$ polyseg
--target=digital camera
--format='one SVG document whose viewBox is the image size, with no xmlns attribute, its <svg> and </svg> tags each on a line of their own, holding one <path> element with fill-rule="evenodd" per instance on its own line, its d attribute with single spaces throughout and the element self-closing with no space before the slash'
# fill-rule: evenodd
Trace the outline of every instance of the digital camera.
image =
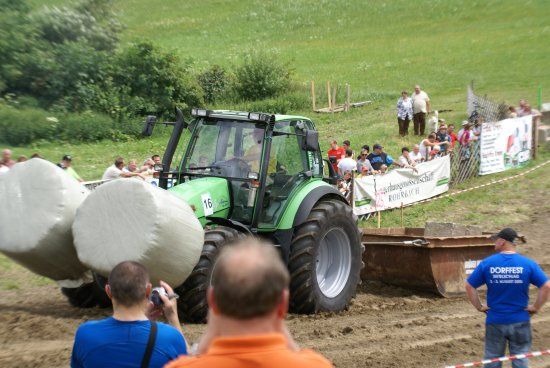
<svg viewBox="0 0 550 368">
<path fill-rule="evenodd" d="M 153 287 L 149 300 L 153 303 L 155 307 L 163 306 L 163 302 L 160 296 L 161 295 L 168 296 L 167 292 L 166 291 L 163 287 L 155 287 L 154 289 Z"/>
</svg>

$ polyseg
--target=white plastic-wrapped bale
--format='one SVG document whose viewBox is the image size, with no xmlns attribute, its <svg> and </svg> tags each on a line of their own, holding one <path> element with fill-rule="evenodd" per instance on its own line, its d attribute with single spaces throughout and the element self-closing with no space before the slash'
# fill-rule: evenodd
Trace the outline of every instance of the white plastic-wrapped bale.
<svg viewBox="0 0 550 368">
<path fill-rule="evenodd" d="M 136 179 L 119 179 L 101 185 L 91 193 L 78 210 L 73 227 L 73 234 L 79 259 L 92 270 L 106 277 L 115 265 L 123 261 L 136 261 L 148 268 L 153 283 L 157 284 L 160 279 L 175 287 L 183 283 L 199 260 L 204 240 L 204 231 L 190 206 L 182 199 L 165 190 Z"/>
<path fill-rule="evenodd" d="M 71 229 L 77 209 L 89 193 L 86 188 L 60 168 L 45 160 L 36 158 L 14 165 L 11 170 L 0 176 L 0 251 L 35 273 L 59 281 L 67 281 L 78 285 L 78 280 L 83 277 L 87 269 L 79 260 L 74 247 Z"/>
</svg>

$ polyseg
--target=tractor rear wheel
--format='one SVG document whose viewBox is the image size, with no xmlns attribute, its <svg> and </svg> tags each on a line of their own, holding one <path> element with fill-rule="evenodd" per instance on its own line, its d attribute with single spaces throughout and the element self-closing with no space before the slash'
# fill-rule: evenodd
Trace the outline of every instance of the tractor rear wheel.
<svg viewBox="0 0 550 368">
<path fill-rule="evenodd" d="M 305 222 L 296 227 L 291 245 L 288 269 L 291 275 L 290 292 L 290 312 L 307 314 L 322 311 L 339 311 L 344 310 L 355 295 L 357 286 L 360 282 L 360 272 L 363 266 L 362 257 L 364 247 L 361 243 L 361 233 L 357 226 L 357 220 L 350 206 L 337 199 L 328 199 L 320 201 L 314 206 Z"/>
<path fill-rule="evenodd" d="M 242 233 L 232 228 L 224 226 L 217 226 L 214 228 L 205 230 L 204 244 L 199 261 L 189 276 L 183 284 L 175 289 L 175 292 L 179 294 L 178 305 L 178 313 L 180 318 L 183 322 L 200 323 L 205 322 L 208 310 L 206 292 L 210 282 L 210 274 L 215 261 L 221 249 L 228 244 L 233 243 L 243 237 Z"/>
</svg>

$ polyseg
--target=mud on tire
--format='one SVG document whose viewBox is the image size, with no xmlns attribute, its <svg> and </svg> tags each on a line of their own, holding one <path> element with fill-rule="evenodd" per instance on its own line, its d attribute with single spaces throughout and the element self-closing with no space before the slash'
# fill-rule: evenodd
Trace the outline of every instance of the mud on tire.
<svg viewBox="0 0 550 368">
<path fill-rule="evenodd" d="M 209 283 L 211 269 L 221 249 L 226 245 L 234 242 L 243 237 L 242 233 L 232 228 L 223 226 L 218 226 L 212 229 L 206 229 L 203 247 L 199 261 L 185 282 L 174 290 L 181 296 L 178 300 L 178 312 L 180 320 L 184 322 L 200 323 L 205 322 L 207 314 L 208 308 L 206 297 L 206 293 Z"/>
<path fill-rule="evenodd" d="M 360 272 L 363 267 L 362 256 L 365 247 L 361 244 L 361 233 L 356 224 L 357 220 L 350 206 L 337 199 L 328 199 L 320 201 L 314 206 L 305 222 L 296 227 L 291 245 L 288 269 L 291 275 L 290 292 L 290 312 L 307 314 L 322 311 L 340 311 L 345 309 L 356 293 L 356 288 L 360 281 Z"/>
</svg>

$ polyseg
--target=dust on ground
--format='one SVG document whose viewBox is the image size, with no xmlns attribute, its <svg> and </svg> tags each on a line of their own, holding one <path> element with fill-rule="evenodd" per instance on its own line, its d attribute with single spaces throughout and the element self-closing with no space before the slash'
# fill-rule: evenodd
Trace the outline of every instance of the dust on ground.
<svg viewBox="0 0 550 368">
<path fill-rule="evenodd" d="M 446 299 L 376 283 L 367 283 L 362 286 L 349 310 L 339 314 L 330 313 L 308 316 L 290 315 L 288 325 L 300 346 L 314 349 L 325 355 L 338 367 L 442 367 L 480 359 L 483 350 L 484 316 L 473 309 L 465 299 Z M 68 367 L 74 333 L 79 324 L 87 320 L 101 318 L 109 315 L 109 310 L 93 309 L 78 309 L 70 307 L 55 285 L 29 282 L 34 276 L 23 268 L 16 266 L 0 271 L 2 279 L 8 278 L 20 289 L 0 291 L 0 367 Z M 548 274 L 550 270 L 550 241 L 546 233 L 550 230 L 550 211 L 545 210 L 539 213 L 533 212 L 529 221 L 513 225 L 527 235 L 529 242 L 521 247 L 521 252 L 538 261 Z M 532 319 L 534 338 L 533 350 L 550 349 L 550 306 Z M 205 327 L 201 325 L 186 325 L 184 329 L 189 341 L 196 341 Z M 531 360 L 531 367 L 550 367 L 550 357 L 542 357 Z"/>
</svg>

